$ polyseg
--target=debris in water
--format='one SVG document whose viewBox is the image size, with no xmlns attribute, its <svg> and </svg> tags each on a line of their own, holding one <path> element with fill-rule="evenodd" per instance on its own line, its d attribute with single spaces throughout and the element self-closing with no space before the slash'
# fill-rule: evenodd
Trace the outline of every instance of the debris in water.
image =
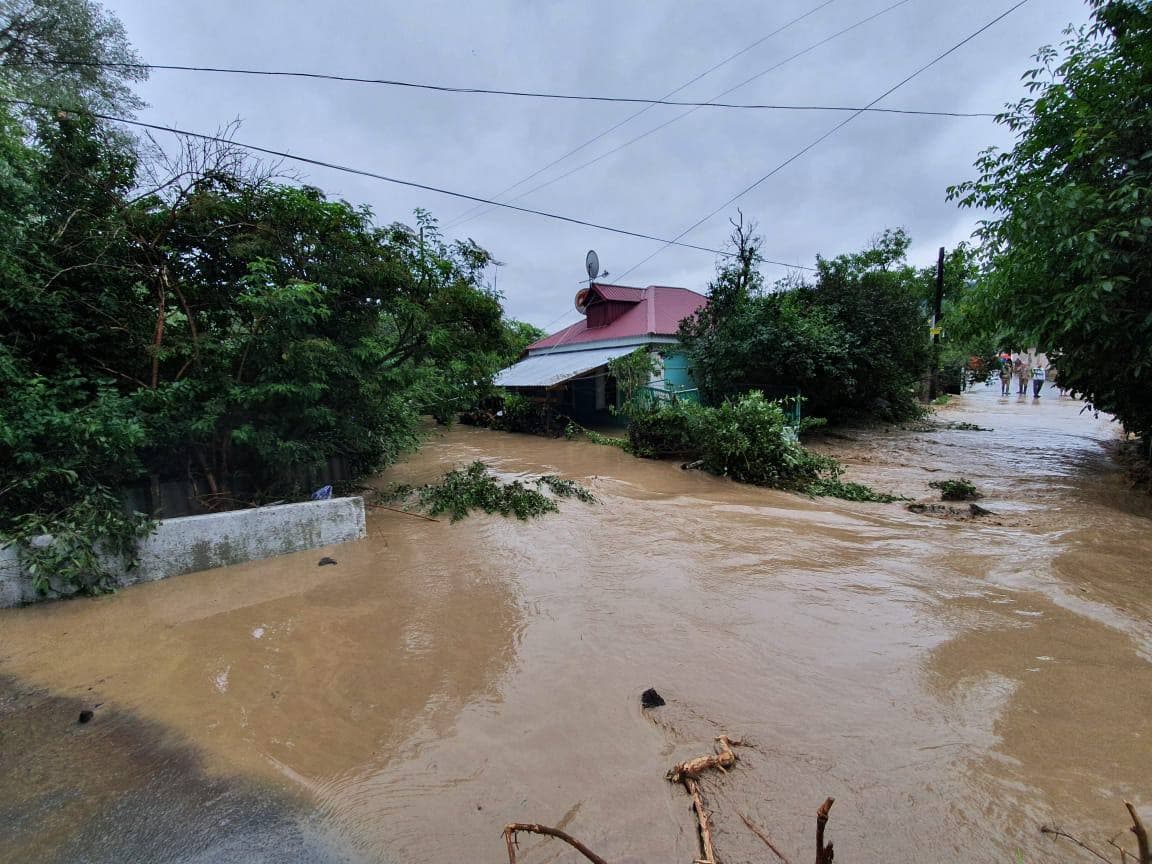
<svg viewBox="0 0 1152 864">
<path fill-rule="evenodd" d="M 326 556 L 318 561 L 318 566 L 336 565 L 338 562 L 333 558 Z"/>
<path fill-rule="evenodd" d="M 707 807 L 698 779 L 703 771 L 714 768 L 723 772 L 735 765 L 736 756 L 732 749 L 734 743 L 727 736 L 721 735 L 715 739 L 720 745 L 719 752 L 699 757 L 677 764 L 667 772 L 666 777 L 670 782 L 683 784 L 691 797 L 698 820 L 699 835 L 703 856 L 696 861 L 706 864 L 717 864 L 717 859 L 712 831 L 711 812 Z M 819 857 L 817 864 L 821 864 Z"/>
<path fill-rule="evenodd" d="M 957 507 L 940 504 L 911 503 L 906 506 L 909 511 L 917 514 L 963 520 L 978 517 L 994 516 L 994 512 L 975 504 L 970 504 L 966 507 Z"/>
<path fill-rule="evenodd" d="M 646 709 L 664 706 L 666 702 L 654 688 L 649 688 L 642 693 L 641 698 L 642 707 Z"/>
<path fill-rule="evenodd" d="M 86 709 L 80 712 L 78 720 L 79 724 L 85 724 L 91 721 L 94 716 L 94 711 Z"/>
<path fill-rule="evenodd" d="M 970 481 L 962 477 L 946 480 L 929 482 L 928 486 L 941 491 L 941 501 L 970 501 L 984 497 Z"/>
</svg>

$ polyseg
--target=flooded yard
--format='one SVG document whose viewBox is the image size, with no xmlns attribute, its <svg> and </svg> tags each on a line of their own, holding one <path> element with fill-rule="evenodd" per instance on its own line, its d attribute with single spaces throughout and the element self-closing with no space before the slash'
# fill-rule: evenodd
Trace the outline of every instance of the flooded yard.
<svg viewBox="0 0 1152 864">
<path fill-rule="evenodd" d="M 716 812 L 718 852 L 725 862 L 773 860 L 739 816 L 763 826 L 795 861 L 809 860 L 816 807 L 834 795 L 830 834 L 843 861 L 1058 861 L 1074 855 L 1036 830 L 1045 821 L 1102 841 L 1128 827 L 1122 800 L 1129 797 L 1152 820 L 1152 502 L 1127 488 L 1105 449 L 1117 429 L 1070 399 L 1004 399 L 983 388 L 938 412 L 934 429 L 841 432 L 819 445 L 849 464 L 849 478 L 925 501 L 935 496 L 928 482 L 964 475 L 982 490 L 992 516 L 964 522 L 911 513 L 903 506 L 816 499 L 744 486 L 592 444 L 453 428 L 378 481 L 423 481 L 478 458 L 506 475 L 554 473 L 589 483 L 601 504 L 561 503 L 561 514 L 526 523 L 481 514 L 452 525 L 374 509 L 366 541 L 132 587 L 116 595 L 0 611 L 0 862 L 228 861 L 493 862 L 506 860 L 500 830 L 511 820 L 562 826 L 611 862 L 692 862 L 699 854 L 688 798 L 663 778 L 672 763 L 705 752 L 721 731 L 747 741 L 736 770 L 705 785 Z M 579 861 L 567 846 L 525 837 L 522 862 Z M 642 714 L 638 696 L 647 686 L 658 689 L 669 705 Z"/>
</svg>

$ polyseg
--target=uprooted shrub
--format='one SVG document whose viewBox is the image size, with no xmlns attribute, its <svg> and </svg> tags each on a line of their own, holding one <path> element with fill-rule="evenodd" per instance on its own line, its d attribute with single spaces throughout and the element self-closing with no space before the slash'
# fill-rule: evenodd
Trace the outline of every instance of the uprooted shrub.
<svg viewBox="0 0 1152 864">
<path fill-rule="evenodd" d="M 546 475 L 525 481 L 517 480 L 504 482 L 494 475 L 482 461 L 475 461 L 465 468 L 449 471 L 438 483 L 416 486 L 398 485 L 384 495 L 390 500 L 402 502 L 406 509 L 420 510 L 433 517 L 448 514 L 451 522 L 458 522 L 474 510 L 514 517 L 523 520 L 559 511 L 556 498 L 574 498 L 585 503 L 594 503 L 598 501 L 587 488 L 576 482 L 553 475 Z M 546 488 L 552 495 L 545 494 Z"/>
<path fill-rule="evenodd" d="M 942 501 L 971 501 L 984 497 L 971 482 L 964 478 L 956 478 L 939 481 L 929 482 L 929 487 L 940 491 Z"/>
<path fill-rule="evenodd" d="M 687 457 L 708 472 L 746 483 L 815 495 L 845 498 L 851 500 L 891 502 L 897 497 L 876 492 L 861 484 L 847 483 L 840 479 L 844 468 L 832 458 L 810 451 L 801 444 L 782 407 L 759 392 L 754 391 L 714 408 L 678 402 L 633 417 L 629 429 L 631 447 L 634 454 L 652 457 Z"/>
</svg>

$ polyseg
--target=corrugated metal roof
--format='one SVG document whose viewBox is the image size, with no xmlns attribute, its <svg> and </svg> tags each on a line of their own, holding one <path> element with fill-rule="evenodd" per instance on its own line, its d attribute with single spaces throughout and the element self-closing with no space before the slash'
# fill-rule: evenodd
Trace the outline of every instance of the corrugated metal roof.
<svg viewBox="0 0 1152 864">
<path fill-rule="evenodd" d="M 604 300 L 630 302 L 640 302 L 644 295 L 644 289 L 633 287 L 596 283 L 591 286 Z"/>
<path fill-rule="evenodd" d="M 545 353 L 529 357 L 501 371 L 493 381 L 497 386 L 518 387 L 543 387 L 555 385 L 606 364 L 611 360 L 629 353 L 636 349 L 635 345 L 592 350 Z"/>
<path fill-rule="evenodd" d="M 586 318 L 529 346 L 528 351 L 622 338 L 640 338 L 651 335 L 676 336 L 680 320 L 692 315 L 707 302 L 707 297 L 687 289 L 663 286 L 651 286 L 640 291 L 641 300 L 609 324 L 601 327 L 589 327 Z"/>
</svg>

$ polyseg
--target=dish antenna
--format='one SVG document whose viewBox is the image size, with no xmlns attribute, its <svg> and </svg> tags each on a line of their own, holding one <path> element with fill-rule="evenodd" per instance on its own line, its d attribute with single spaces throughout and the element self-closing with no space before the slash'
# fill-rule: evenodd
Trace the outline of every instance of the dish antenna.
<svg viewBox="0 0 1152 864">
<path fill-rule="evenodd" d="M 596 279 L 600 274 L 600 265 L 597 253 L 593 250 L 589 250 L 586 256 L 586 271 L 590 280 Z"/>
</svg>

